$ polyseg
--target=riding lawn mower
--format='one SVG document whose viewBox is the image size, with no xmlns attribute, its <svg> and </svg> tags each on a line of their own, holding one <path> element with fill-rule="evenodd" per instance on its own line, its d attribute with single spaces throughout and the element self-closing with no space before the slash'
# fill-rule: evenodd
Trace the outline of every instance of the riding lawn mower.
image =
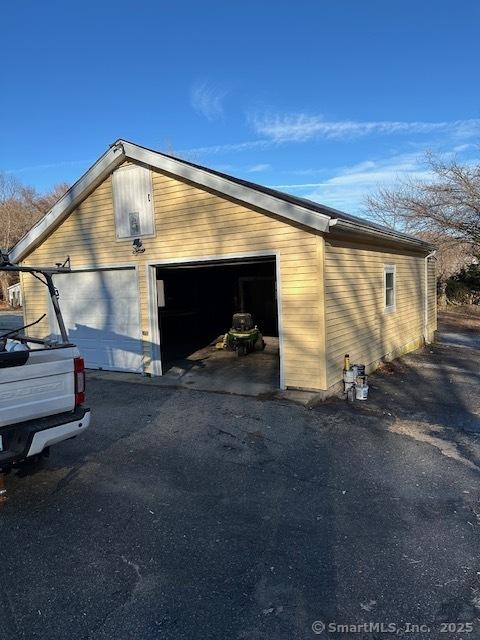
<svg viewBox="0 0 480 640">
<path fill-rule="evenodd" d="M 254 323 L 250 313 L 234 313 L 232 320 L 232 326 L 228 332 L 224 335 L 223 340 L 215 345 L 220 349 L 234 350 L 237 356 L 244 356 L 251 352 L 264 350 L 266 345 L 258 328 Z"/>
</svg>

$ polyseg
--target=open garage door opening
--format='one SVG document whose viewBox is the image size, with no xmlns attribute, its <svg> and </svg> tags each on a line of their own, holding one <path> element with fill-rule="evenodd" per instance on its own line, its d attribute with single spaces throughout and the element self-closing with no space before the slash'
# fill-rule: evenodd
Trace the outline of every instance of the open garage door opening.
<svg viewBox="0 0 480 640">
<path fill-rule="evenodd" d="M 163 375 L 188 377 L 190 385 L 229 391 L 240 391 L 247 385 L 258 385 L 259 390 L 265 391 L 279 388 L 279 338 L 276 275 L 276 263 L 274 257 L 170 265 L 156 267 L 158 314 Z M 265 351 L 256 351 L 238 358 L 234 352 L 216 347 L 232 324 L 232 316 L 236 313 L 250 313 L 263 336 L 266 346 Z"/>
</svg>

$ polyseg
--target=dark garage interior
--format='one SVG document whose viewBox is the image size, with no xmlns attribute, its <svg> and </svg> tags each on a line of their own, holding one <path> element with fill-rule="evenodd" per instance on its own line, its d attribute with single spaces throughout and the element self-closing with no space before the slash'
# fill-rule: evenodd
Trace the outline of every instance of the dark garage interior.
<svg viewBox="0 0 480 640">
<path fill-rule="evenodd" d="M 216 357 L 215 342 L 231 327 L 232 315 L 237 312 L 249 312 L 264 336 L 268 351 L 274 348 L 278 361 L 278 321 L 276 291 L 276 266 L 274 257 L 261 258 L 176 265 L 157 267 L 157 284 L 162 365 L 164 374 L 175 366 L 188 370 L 193 366 L 204 366 L 205 353 L 210 361 Z M 249 362 L 246 371 L 252 367 L 261 370 L 263 352 L 248 355 L 241 359 Z M 239 359 L 229 352 L 228 359 L 223 356 L 223 363 L 234 366 L 237 371 L 245 369 L 245 365 L 235 364 Z M 217 361 L 218 374 L 226 367 Z"/>
</svg>

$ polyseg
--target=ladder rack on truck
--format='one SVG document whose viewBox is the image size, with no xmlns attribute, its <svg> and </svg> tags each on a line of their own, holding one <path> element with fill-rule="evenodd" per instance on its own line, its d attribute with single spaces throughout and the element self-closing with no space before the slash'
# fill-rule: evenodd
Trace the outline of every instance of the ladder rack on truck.
<svg viewBox="0 0 480 640">
<path fill-rule="evenodd" d="M 90 410 L 85 407 L 85 371 L 84 362 L 76 346 L 70 342 L 59 304 L 59 295 L 54 283 L 55 274 L 71 272 L 68 258 L 65 264 L 52 267 L 23 266 L 11 263 L 6 253 L 0 253 L 0 272 L 29 274 L 47 287 L 58 328 L 58 335 L 45 337 L 26 336 L 25 331 L 39 324 L 46 314 L 32 322 L 5 332 L 0 332 L 0 503 L 6 501 L 5 475 L 13 466 L 29 458 L 34 458 L 46 453 L 51 445 L 76 436 L 87 428 L 90 422 Z"/>
</svg>

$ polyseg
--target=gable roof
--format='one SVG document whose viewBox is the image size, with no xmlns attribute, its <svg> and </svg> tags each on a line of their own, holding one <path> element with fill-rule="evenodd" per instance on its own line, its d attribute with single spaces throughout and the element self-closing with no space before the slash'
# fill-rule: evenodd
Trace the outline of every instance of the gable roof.
<svg viewBox="0 0 480 640">
<path fill-rule="evenodd" d="M 31 228 L 11 250 L 9 255 L 11 262 L 19 262 L 29 253 L 99 185 L 119 166 L 126 160 L 136 161 L 222 194 L 241 202 L 275 214 L 279 217 L 323 233 L 328 233 L 333 226 L 341 230 L 374 236 L 408 245 L 427 251 L 431 249 L 431 245 L 421 240 L 345 213 L 318 203 L 241 179 L 123 140 L 118 140 L 108 149 L 43 217 Z"/>
</svg>

